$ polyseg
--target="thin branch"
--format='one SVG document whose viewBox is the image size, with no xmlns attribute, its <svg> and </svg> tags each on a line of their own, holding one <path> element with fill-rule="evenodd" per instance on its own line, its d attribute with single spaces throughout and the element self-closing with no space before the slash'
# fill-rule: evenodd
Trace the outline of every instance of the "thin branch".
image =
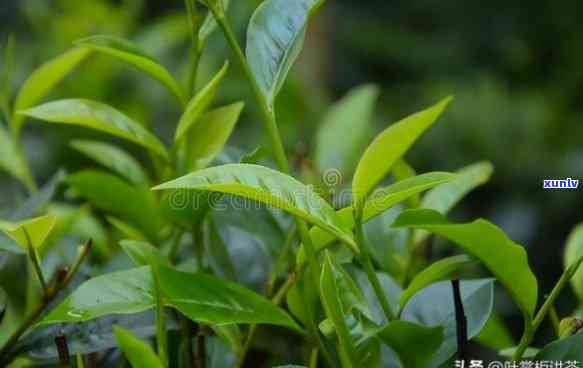
<svg viewBox="0 0 583 368">
<path fill-rule="evenodd" d="M 61 362 L 61 367 L 65 368 L 69 368 L 71 365 L 70 353 L 69 352 L 67 340 L 66 336 L 62 335 L 58 335 L 60 336 L 55 337 L 54 341 L 57 348 L 60 364 Z"/>
<path fill-rule="evenodd" d="M 90 238 L 83 247 L 74 264 L 64 277 L 59 272 L 57 275 L 57 279 L 53 287 L 49 288 L 47 294 L 43 296 L 42 301 L 29 315 L 17 329 L 10 336 L 0 351 L 0 365 L 9 363 L 12 357 L 10 355 L 10 351 L 20 338 L 43 314 L 48 306 L 53 302 L 56 297 L 62 290 L 66 289 L 72 279 L 82 263 L 83 263 L 92 246 L 92 241 Z M 62 277 L 62 281 L 59 281 Z"/>
<path fill-rule="evenodd" d="M 462 299 L 460 289 L 460 281 L 456 279 L 451 281 L 453 292 L 453 296 L 454 302 L 456 323 L 457 343 L 458 359 L 459 359 L 465 362 L 467 358 L 466 353 L 466 348 L 468 339 L 467 332 L 467 318 L 465 313 Z"/>
</svg>

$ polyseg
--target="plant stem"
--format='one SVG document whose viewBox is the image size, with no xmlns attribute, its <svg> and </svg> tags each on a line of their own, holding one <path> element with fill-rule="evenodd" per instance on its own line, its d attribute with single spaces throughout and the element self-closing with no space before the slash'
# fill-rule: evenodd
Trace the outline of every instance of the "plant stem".
<svg viewBox="0 0 583 368">
<path fill-rule="evenodd" d="M 310 356 L 309 367 L 312 368 L 317 368 L 318 358 L 318 350 L 319 349 L 315 348 L 311 350 Z"/>
<path fill-rule="evenodd" d="M 355 210 L 355 231 L 356 241 L 360 246 L 361 253 L 359 259 L 378 299 L 380 303 L 386 318 L 388 322 L 396 318 L 395 317 L 375 270 L 369 252 L 368 247 L 364 239 L 363 225 L 362 220 L 362 210 Z"/>
<path fill-rule="evenodd" d="M 54 340 L 57 347 L 58 354 L 60 363 L 61 363 L 61 367 L 65 368 L 69 368 L 71 364 L 71 360 L 68 345 L 66 336 L 62 335 L 58 335 Z"/>
<path fill-rule="evenodd" d="M 458 279 L 454 279 L 456 280 L 451 280 L 454 302 L 456 323 L 457 347 L 458 359 L 465 362 L 467 357 L 466 354 L 466 347 L 468 339 L 467 332 L 467 318 L 465 313 L 462 299 L 460 289 L 460 283 Z"/>
<path fill-rule="evenodd" d="M 203 225 L 202 221 L 194 226 L 192 232 L 192 239 L 195 249 L 197 265 L 197 272 L 204 272 L 204 246 Z"/>
<path fill-rule="evenodd" d="M 167 343 L 166 322 L 166 318 L 163 299 L 160 286 L 159 272 L 158 265 L 152 263 L 151 266 L 152 274 L 155 288 L 156 308 L 156 330 L 157 352 L 161 362 L 164 366 L 168 366 Z"/>
<path fill-rule="evenodd" d="M 26 228 L 23 226 L 23 230 L 27 243 L 28 255 L 33 266 L 36 274 L 42 287 L 44 297 L 48 294 L 48 289 L 42 270 L 38 257 L 37 252 L 32 243 L 31 238 Z"/>
<path fill-rule="evenodd" d="M 576 272 L 583 261 L 583 256 L 564 271 L 559 280 L 558 280 L 550 294 L 537 313 L 531 324 L 528 320 L 525 323 L 525 330 L 518 346 L 513 356 L 513 361 L 520 360 L 531 342 L 538 328 L 554 304 L 554 302 Z"/>
<path fill-rule="evenodd" d="M 560 337 L 560 321 L 556 308 L 553 306 L 551 306 L 549 313 L 550 318 L 555 332 L 557 337 Z"/>
<path fill-rule="evenodd" d="M 185 0 L 190 28 L 192 46 L 191 49 L 191 54 L 190 69 L 187 87 L 187 97 L 190 98 L 194 93 L 196 83 L 197 73 L 200 61 L 201 52 L 203 47 L 199 42 L 198 35 L 201 23 L 201 18 L 197 11 L 196 5 L 194 0 Z"/>
<path fill-rule="evenodd" d="M 222 30 L 244 73 L 262 113 L 262 121 L 266 132 L 270 140 L 272 152 L 279 169 L 286 174 L 290 174 L 290 167 L 276 121 L 275 111 L 263 95 L 253 75 L 242 50 L 230 25 L 226 18 L 224 11 L 215 5 L 210 4 L 209 8 L 218 24 Z M 313 280 L 315 287 L 319 287 L 319 265 L 316 256 L 315 250 L 305 222 L 296 217 L 296 224 L 306 251 L 307 258 L 310 264 L 314 268 L 310 271 L 313 275 Z M 319 334 L 316 322 L 311 318 L 311 329 L 326 360 L 332 366 L 332 360 L 323 343 Z"/>
<path fill-rule="evenodd" d="M 11 361 L 10 351 L 20 338 L 37 320 L 45 311 L 45 310 L 59 293 L 67 287 L 74 276 L 87 256 L 92 246 L 92 242 L 90 238 L 85 244 L 82 250 L 79 254 L 74 264 L 62 280 L 58 280 L 52 288 L 48 289 L 48 293 L 43 297 L 42 301 L 29 315 L 23 322 L 10 336 L 0 351 L 0 366 L 4 366 L 1 364 L 7 364 Z"/>
</svg>

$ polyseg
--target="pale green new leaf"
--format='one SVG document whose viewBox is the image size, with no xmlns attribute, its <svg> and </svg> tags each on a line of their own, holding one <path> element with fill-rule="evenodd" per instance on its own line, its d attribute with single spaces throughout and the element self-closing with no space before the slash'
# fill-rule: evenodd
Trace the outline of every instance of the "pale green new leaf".
<svg viewBox="0 0 583 368">
<path fill-rule="evenodd" d="M 148 177 L 144 170 L 136 159 L 123 150 L 111 144 L 96 141 L 82 140 L 75 140 L 70 144 L 73 148 L 106 167 L 136 184 L 144 184 L 148 183 Z"/>
<path fill-rule="evenodd" d="M 193 97 L 188 103 L 178 123 L 174 138 L 175 142 L 179 142 L 199 120 L 201 116 L 208 108 L 212 102 L 216 94 L 217 90 L 229 67 L 229 63 L 225 62 L 223 66 L 217 74 L 208 82 L 206 86 Z"/>
<path fill-rule="evenodd" d="M 445 258 L 435 262 L 415 276 L 414 278 L 400 296 L 399 301 L 401 308 L 403 308 L 411 297 L 420 290 L 431 284 L 445 279 L 461 268 L 473 262 L 473 261 L 468 255 L 459 255 Z"/>
<path fill-rule="evenodd" d="M 579 224 L 573 229 L 568 238 L 566 243 L 564 257 L 565 269 L 576 263 L 583 255 L 583 224 Z M 580 268 L 570 280 L 572 286 L 579 299 L 583 301 L 583 268 Z"/>
<path fill-rule="evenodd" d="M 0 223 L 0 228 L 20 246 L 25 249 L 32 247 L 35 251 L 39 251 L 50 234 L 55 225 L 57 218 L 53 215 L 47 215 L 16 223 Z"/>
<path fill-rule="evenodd" d="M 14 111 L 26 109 L 33 106 L 41 99 L 74 68 L 78 65 L 90 54 L 90 50 L 79 48 L 74 48 L 44 64 L 34 71 L 24 83 L 19 91 L 15 101 Z M 13 126 L 16 131 L 19 131 L 23 122 L 23 116 L 19 115 L 15 115 L 13 119 Z"/>
<path fill-rule="evenodd" d="M 264 203 L 275 208 L 279 208 L 322 228 L 331 234 L 340 239 L 352 247 L 354 251 L 358 252 L 349 230 L 345 228 L 342 222 L 329 204 L 308 187 L 293 178 L 282 173 L 259 165 L 243 164 L 228 164 L 201 170 L 155 187 L 154 190 L 183 189 L 217 192 L 239 196 L 252 200 Z"/>
<path fill-rule="evenodd" d="M 211 12 L 209 11 L 204 21 L 199 30 L 198 37 L 200 48 L 204 46 L 208 38 L 214 31 L 218 27 L 215 19 Z M 228 10 L 230 4 L 230 0 L 222 0 L 222 5 L 225 12 Z"/>
<path fill-rule="evenodd" d="M 258 86 L 269 106 L 273 106 L 275 99 L 295 61 L 301 52 L 310 15 L 318 8 L 323 0 L 266 0 L 256 9 L 250 20 L 247 32 L 246 56 L 252 73 Z"/>
<path fill-rule="evenodd" d="M 133 120 L 121 112 L 110 106 L 96 101 L 81 99 L 65 99 L 51 102 L 19 112 L 21 114 L 34 118 L 52 123 L 76 125 L 100 131 L 128 140 L 151 150 L 163 158 L 168 160 L 168 154 L 162 142 L 139 123 Z"/>
<path fill-rule="evenodd" d="M 443 327 L 426 327 L 409 322 L 396 320 L 391 322 L 385 327 L 378 332 L 378 337 L 396 353 L 403 366 L 409 368 L 425 368 L 431 357 L 439 348 L 443 340 Z"/>
<path fill-rule="evenodd" d="M 537 281 L 530 268 L 526 252 L 523 247 L 515 243 L 499 228 L 491 223 L 481 219 L 465 224 L 450 224 L 445 217 L 436 211 L 425 209 L 404 211 L 397 219 L 392 226 L 426 230 L 446 238 L 460 246 L 463 250 L 480 260 L 496 277 L 509 292 L 520 308 L 528 319 L 532 318 L 536 307 L 538 290 Z"/>
<path fill-rule="evenodd" d="M 458 202 L 472 190 L 485 183 L 489 180 L 493 171 L 493 165 L 489 162 L 480 162 L 464 167 L 456 172 L 457 177 L 449 183 L 445 183 L 429 191 L 423 198 L 419 207 L 435 210 L 443 214 L 447 214 Z M 416 231 L 414 235 L 414 243 L 418 244 L 425 240 L 429 234 L 427 231 Z"/>
<path fill-rule="evenodd" d="M 178 84 L 167 69 L 156 60 L 130 41 L 111 36 L 101 35 L 97 35 L 76 41 L 76 45 L 105 54 L 130 65 L 146 73 L 166 86 L 178 99 L 182 104 L 186 103 L 183 93 Z"/>
<path fill-rule="evenodd" d="M 337 170 L 345 177 L 349 176 L 355 168 L 358 158 L 366 147 L 366 142 L 369 137 L 371 118 L 378 95 L 378 88 L 373 85 L 364 85 L 351 90 L 349 94 L 331 106 L 320 125 L 316 138 L 315 163 L 319 171 L 323 173 L 330 169 Z M 343 142 L 339 145 L 330 142 Z"/>
<path fill-rule="evenodd" d="M 9 133 L 5 128 L 3 124 L 0 123 L 0 169 L 2 169 L 26 185 L 30 187 L 32 180 L 27 169 L 26 165 L 23 160 Z"/>
<path fill-rule="evenodd" d="M 133 368 L 164 368 L 164 366 L 149 344 L 143 341 L 130 331 L 114 325 L 113 330 L 120 347 Z"/>
<path fill-rule="evenodd" d="M 455 175 L 443 172 L 433 172 L 420 175 L 400 181 L 387 187 L 378 190 L 373 193 L 365 205 L 363 213 L 363 222 L 368 221 L 379 215 L 391 207 L 417 194 L 454 179 Z M 317 227 L 313 227 L 310 231 L 310 235 L 312 239 L 315 249 L 318 251 L 329 245 L 335 240 L 335 236 Z M 346 207 L 336 212 L 345 228 L 352 230 L 354 226 L 353 207 Z M 303 246 L 298 253 L 297 264 L 302 265 L 306 261 Z"/>
<path fill-rule="evenodd" d="M 106 216 L 106 220 L 125 237 L 130 240 L 141 241 L 147 241 L 147 236 L 143 234 L 140 230 L 126 222 L 112 216 Z"/>
<path fill-rule="evenodd" d="M 214 160 L 221 151 L 228 140 L 238 120 L 244 105 L 241 101 L 230 105 L 215 109 L 203 115 L 195 129 L 192 129 L 186 142 L 187 148 L 186 162 L 192 170 L 197 170 L 205 168 Z"/>
<path fill-rule="evenodd" d="M 420 136 L 427 129 L 434 123 L 448 105 L 452 98 L 448 97 L 437 104 L 427 109 L 409 116 L 390 126 L 377 136 L 368 147 L 361 158 L 356 169 L 352 185 L 353 201 L 356 204 L 355 209 L 363 205 L 368 195 L 381 180 L 388 174 L 394 163 L 404 155 Z"/>
</svg>

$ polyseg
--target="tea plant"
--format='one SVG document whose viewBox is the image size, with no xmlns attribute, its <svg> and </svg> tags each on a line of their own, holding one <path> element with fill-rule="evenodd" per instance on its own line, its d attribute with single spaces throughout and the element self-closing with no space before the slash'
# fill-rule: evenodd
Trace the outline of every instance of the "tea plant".
<svg viewBox="0 0 583 368">
<path fill-rule="evenodd" d="M 300 172 L 289 163 L 277 125 L 277 96 L 301 50 L 309 22 L 323 2 L 312 0 L 265 0 L 250 18 L 244 52 L 228 20 L 229 0 L 200 0 L 206 10 L 190 0 L 186 4 L 192 39 L 190 73 L 185 89 L 164 66 L 130 41 L 102 35 L 79 40 L 72 49 L 35 70 L 13 98 L 9 86 L 14 49 L 13 42 L 5 47 L 2 87 L 2 114 L 9 125 L 0 127 L 0 166 L 30 190 L 30 197 L 0 223 L 6 235 L 0 239 L 1 250 L 26 259 L 27 281 L 21 284 L 27 291 L 26 313 L 18 313 L 5 292 L 0 293 L 0 315 L 9 334 L 0 351 L 0 362 L 17 366 L 58 361 L 64 366 L 121 366 L 126 359 L 132 367 L 220 367 L 293 364 L 335 367 L 433 367 L 453 365 L 453 359 L 471 359 L 466 346 L 472 338 L 514 360 L 583 360 L 581 321 L 570 316 L 559 323 L 553 305 L 570 280 L 578 296 L 583 299 L 583 271 L 576 271 L 583 259 L 583 228 L 576 228 L 567 242 L 564 273 L 540 307 L 537 281 L 530 268 L 525 250 L 495 225 L 483 219 L 465 223 L 451 223 L 445 215 L 470 191 L 488 181 L 493 169 L 487 162 L 472 164 L 455 173 L 437 172 L 418 174 L 402 158 L 420 136 L 437 121 L 451 102 L 451 97 L 388 126 L 367 146 L 366 133 L 378 92 L 374 86 L 360 86 L 329 108 L 315 141 L 314 168 Z M 165 86 L 182 111 L 170 146 L 155 134 L 150 123 L 138 122 L 112 106 L 88 99 L 62 99 L 37 105 L 69 72 L 100 53 L 139 70 Z M 68 174 L 61 172 L 39 190 L 21 147 L 21 131 L 29 121 L 74 125 L 98 131 L 141 147 L 150 159 L 147 166 L 114 143 L 75 139 L 70 146 L 102 167 Z M 228 62 L 197 91 L 198 65 L 209 35 L 217 30 L 224 36 L 251 89 L 270 146 L 236 158 L 218 160 L 244 108 L 243 101 L 216 108 L 214 98 L 229 68 Z M 524 334 L 515 347 L 493 309 L 494 284 L 499 282 L 523 314 Z M 534 335 L 547 316 L 555 323 L 558 339 L 539 350 L 531 346 Z M 459 248 L 461 254 L 436 260 L 431 254 L 436 236 Z M 269 255 L 267 261 L 256 252 L 247 257 L 235 250 L 259 245 Z M 477 273 L 478 265 L 486 269 L 494 278 L 466 278 Z M 65 187 L 68 203 L 54 199 L 59 187 Z M 58 253 L 70 260 L 70 266 L 59 265 Z M 339 182 L 352 176 L 350 189 Z M 76 254 L 71 242 L 83 241 Z M 265 151 L 274 159 L 277 169 L 273 169 Z M 294 178 L 293 174 L 308 180 L 308 185 Z M 253 275 L 257 268 L 268 276 Z"/>
</svg>

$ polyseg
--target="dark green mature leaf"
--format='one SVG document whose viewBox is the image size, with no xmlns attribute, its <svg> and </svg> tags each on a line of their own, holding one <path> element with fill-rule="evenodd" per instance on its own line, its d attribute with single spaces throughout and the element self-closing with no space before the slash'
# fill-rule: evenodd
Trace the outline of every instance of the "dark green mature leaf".
<svg viewBox="0 0 583 368">
<path fill-rule="evenodd" d="M 438 351 L 434 355 L 427 367 L 438 367 L 455 353 L 457 349 L 456 338 L 456 323 L 452 289 L 450 281 L 444 281 L 432 285 L 422 290 L 412 297 L 405 307 L 401 315 L 401 319 L 430 327 L 439 326 L 444 326 L 444 340 Z M 493 306 L 493 279 L 482 279 L 460 282 L 461 295 L 468 324 L 468 339 L 472 338 L 478 334 L 485 324 L 489 317 Z"/>
<path fill-rule="evenodd" d="M 153 310 L 140 313 L 119 315 L 111 315 L 80 323 L 70 323 L 47 325 L 35 329 L 23 337 L 10 353 L 19 354 L 25 353 L 33 359 L 53 359 L 59 356 L 54 342 L 55 336 L 66 335 L 70 354 L 87 354 L 104 351 L 118 346 L 113 333 L 112 326 L 117 325 L 130 330 L 138 336 L 143 338 L 147 338 L 155 335 L 155 316 Z M 167 313 L 166 326 L 168 330 L 177 330 L 180 326 L 171 313 Z"/>
<path fill-rule="evenodd" d="M 27 186 L 31 187 L 32 181 L 31 176 L 23 159 L 9 133 L 0 120 L 0 170 L 3 170 L 17 179 Z"/>
<path fill-rule="evenodd" d="M 559 361 L 563 362 L 572 361 L 580 362 L 583 361 L 583 349 L 581 348 L 583 345 L 583 333 L 579 333 L 572 336 L 552 342 L 544 347 L 534 358 L 535 361 Z"/>
<path fill-rule="evenodd" d="M 177 271 L 166 267 L 160 267 L 160 283 L 166 302 L 194 321 L 217 325 L 243 323 L 250 324 L 270 324 L 282 326 L 297 330 L 301 329 L 287 313 L 263 297 L 235 283 L 228 282 L 206 274 L 199 273 L 195 274 Z"/>
<path fill-rule="evenodd" d="M 79 48 L 74 48 L 44 64 L 34 71 L 24 83 L 17 96 L 15 101 L 14 112 L 32 107 L 41 99 L 74 68 L 78 65 L 90 54 L 90 50 Z M 19 132 L 24 120 L 22 115 L 15 115 L 13 119 L 13 128 Z"/>
<path fill-rule="evenodd" d="M 363 304 L 364 298 L 350 278 L 333 259 L 327 251 L 322 269 L 320 280 L 320 291 L 322 303 L 327 317 L 332 323 L 336 332 L 338 339 L 340 354 L 352 367 L 358 364 L 356 349 L 350 336 L 350 332 L 345 319 L 350 313 L 353 306 Z"/>
<path fill-rule="evenodd" d="M 431 328 L 405 321 L 392 321 L 378 332 L 378 337 L 396 353 L 403 366 L 409 368 L 425 368 L 433 355 L 439 348 L 443 340 L 444 330 L 441 326 Z"/>
<path fill-rule="evenodd" d="M 362 156 L 357 166 L 352 185 L 353 201 L 357 206 L 362 206 L 369 194 L 374 188 L 388 173 L 395 162 L 403 156 L 425 130 L 429 128 L 437 119 L 448 105 L 452 98 L 448 97 L 437 104 L 427 109 L 412 115 L 390 126 L 377 136 L 368 147 Z"/>
<path fill-rule="evenodd" d="M 8 301 L 7 296 L 5 292 L 1 287 L 0 290 L 0 326 L 4 317 L 7 304 Z"/>
<path fill-rule="evenodd" d="M 127 40 L 111 36 L 98 35 L 76 41 L 76 44 L 84 48 L 102 53 L 117 59 L 134 67 L 146 73 L 166 86 L 178 99 L 181 103 L 185 104 L 185 98 L 178 84 L 167 69 L 152 57 L 142 50 L 136 45 Z"/>
<path fill-rule="evenodd" d="M 141 125 L 114 108 L 100 102 L 83 99 L 65 99 L 51 102 L 18 112 L 27 116 L 53 123 L 75 125 L 104 132 L 130 141 L 137 144 L 145 147 L 151 150 L 165 159 L 168 159 L 168 154 L 162 142 L 154 135 Z"/>
<path fill-rule="evenodd" d="M 73 148 L 132 182 L 136 184 L 144 184 L 148 183 L 148 177 L 144 170 L 136 159 L 123 150 L 111 144 L 96 141 L 80 140 L 75 140 L 70 143 Z"/>
<path fill-rule="evenodd" d="M 378 190 L 373 193 L 365 205 L 363 212 L 363 221 L 365 222 L 374 218 L 393 206 L 417 194 L 441 184 L 446 183 L 450 180 L 454 179 L 455 175 L 439 172 L 433 172 L 420 175 L 400 181 L 387 187 Z M 317 227 L 313 227 L 309 232 L 316 250 L 321 250 L 330 244 L 335 240 L 335 236 Z M 347 207 L 337 211 L 337 214 L 346 229 L 352 229 L 354 226 L 353 207 Z M 301 266 L 306 260 L 303 246 L 298 253 L 297 263 Z"/>
<path fill-rule="evenodd" d="M 366 142 L 369 137 L 371 118 L 378 95 L 378 88 L 373 85 L 364 85 L 351 90 L 348 95 L 330 107 L 319 128 L 316 140 L 315 163 L 320 172 L 325 172 L 330 169 L 338 170 L 343 176 L 348 177 L 355 167 L 359 157 L 366 147 Z M 331 142 L 342 142 L 342 145 L 329 144 Z"/>
<path fill-rule="evenodd" d="M 160 360 L 153 350 L 150 345 L 140 339 L 131 332 L 118 326 L 112 326 L 117 340 L 124 354 L 133 368 L 164 368 L 164 364 Z"/>
<path fill-rule="evenodd" d="M 488 162 L 480 162 L 464 167 L 456 172 L 457 176 L 451 182 L 445 183 L 429 191 L 423 198 L 420 207 L 435 210 L 445 215 L 469 192 L 479 186 L 484 184 L 489 180 L 493 170 L 492 164 Z M 415 231 L 415 244 L 421 243 L 430 234 L 425 231 Z"/>
<path fill-rule="evenodd" d="M 239 102 L 230 105 L 215 109 L 202 116 L 201 120 L 197 125 L 195 129 L 192 129 L 186 142 L 187 146 L 185 160 L 190 170 L 197 170 L 205 168 L 214 160 L 221 151 L 229 138 L 239 118 L 244 106 L 243 102 Z"/>
<path fill-rule="evenodd" d="M 69 185 L 81 196 L 88 199 L 95 207 L 114 214 L 129 222 L 145 234 L 153 241 L 157 240 L 159 232 L 163 225 L 155 199 L 151 192 L 145 187 L 136 187 L 113 175 L 103 172 L 87 170 L 76 173 L 68 176 L 66 180 Z"/>
<path fill-rule="evenodd" d="M 536 307 L 538 290 L 537 281 L 530 268 L 524 248 L 510 240 L 503 231 L 491 223 L 481 219 L 465 224 L 454 224 L 448 223 L 447 219 L 439 213 L 432 210 L 423 209 L 404 211 L 395 222 L 394 226 L 418 229 L 423 229 L 442 236 L 459 245 L 462 249 L 480 260 L 496 277 L 510 293 L 528 319 L 532 318 Z"/>
<path fill-rule="evenodd" d="M 50 312 L 38 325 L 45 325 L 60 323 L 70 323 L 83 322 L 111 314 L 128 314 L 142 312 L 154 307 L 153 285 L 150 267 L 146 266 L 123 271 L 110 273 L 90 279 L 84 283 L 78 288 L 57 307 Z"/>
<path fill-rule="evenodd" d="M 204 191 L 210 191 L 230 194 L 261 202 L 288 212 L 322 228 L 342 240 L 356 251 L 358 251 L 350 233 L 344 226 L 328 203 L 308 187 L 291 177 L 274 170 L 262 166 L 246 164 L 228 164 L 198 171 L 155 187 L 154 190 L 177 189 L 186 189 Z"/>
<path fill-rule="evenodd" d="M 568 238 L 566 243 L 564 257 L 565 269 L 576 263 L 583 255 L 583 224 L 579 224 L 573 229 Z M 581 267 L 570 280 L 572 286 L 579 299 L 583 301 L 583 270 Z"/>
<path fill-rule="evenodd" d="M 202 115 L 208 108 L 214 99 L 218 88 L 228 69 L 229 63 L 226 61 L 220 71 L 208 82 L 206 86 L 191 99 L 186 107 L 184 112 L 180 118 L 174 137 L 175 142 L 179 142 L 184 138 L 185 138 L 190 129 L 198 122 Z"/>
<path fill-rule="evenodd" d="M 273 106 L 275 99 L 296 59 L 301 52 L 310 15 L 322 4 L 323 0 L 266 0 L 256 9 L 250 20 L 247 35 L 246 56 L 253 75 L 268 105 Z"/>
<path fill-rule="evenodd" d="M 399 300 L 400 302 L 401 308 L 405 306 L 408 300 L 419 291 L 429 285 L 442 280 L 448 277 L 461 268 L 473 262 L 473 260 L 468 256 L 462 255 L 445 258 L 434 263 L 416 275 L 407 288 L 400 296 Z"/>
<path fill-rule="evenodd" d="M 245 323 L 252 324 L 269 324 L 278 325 L 302 331 L 287 313 L 263 297 L 241 286 L 209 275 L 181 272 L 161 265 L 159 269 L 160 284 L 163 300 L 166 305 L 177 309 L 183 314 L 194 321 L 216 325 Z M 93 278 L 83 284 L 42 320 L 38 325 L 46 325 L 58 323 L 84 322 L 110 314 L 125 314 L 141 312 L 153 308 L 155 304 L 153 279 L 149 265 L 137 268 L 107 274 Z"/>
<path fill-rule="evenodd" d="M 32 217 L 40 214 L 53 199 L 59 186 L 62 182 L 66 174 L 65 170 L 58 170 L 37 192 L 32 194 L 21 204 L 14 210 L 10 212 L 9 217 L 11 221 L 17 221 Z"/>
</svg>

